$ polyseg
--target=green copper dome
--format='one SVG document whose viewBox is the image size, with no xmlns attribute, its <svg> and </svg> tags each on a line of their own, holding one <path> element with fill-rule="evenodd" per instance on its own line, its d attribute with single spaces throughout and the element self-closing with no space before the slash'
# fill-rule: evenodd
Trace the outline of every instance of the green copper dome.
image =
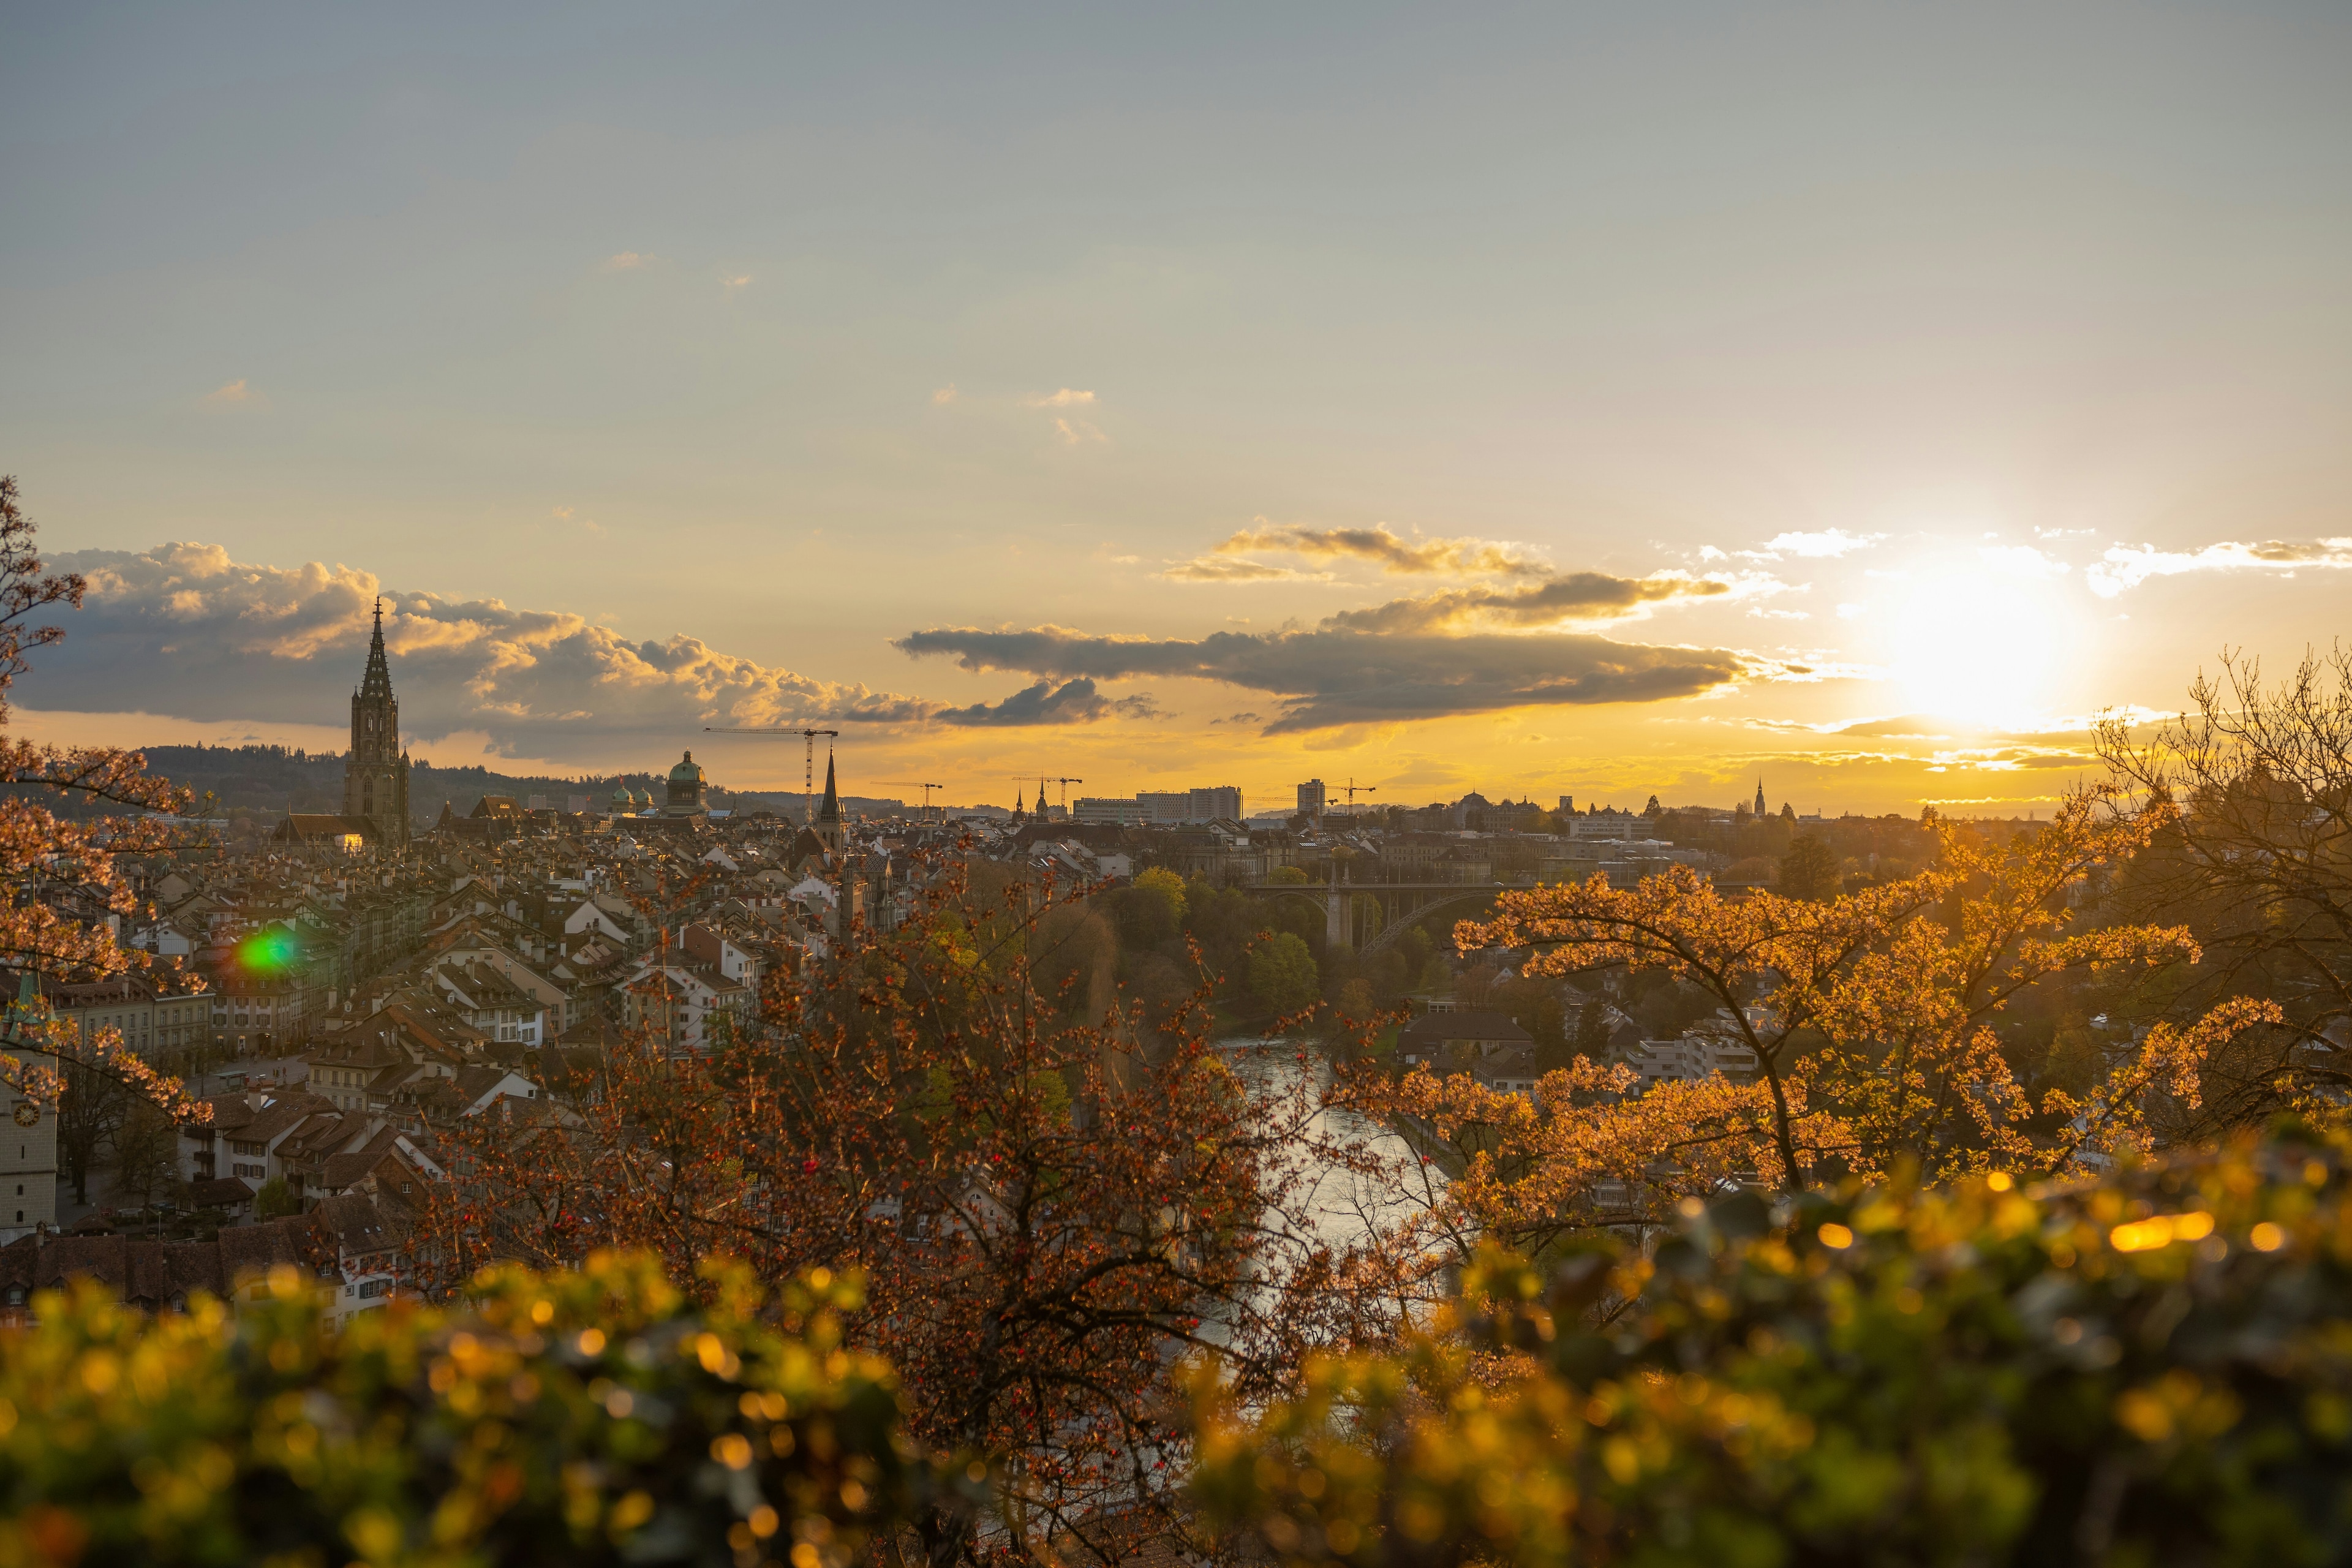
<svg viewBox="0 0 2352 1568">
<path fill-rule="evenodd" d="M 693 762 L 690 751 L 687 751 L 679 763 L 676 764 L 669 773 L 668 777 L 673 784 L 700 784 L 704 779 L 704 772 L 700 766 Z"/>
</svg>

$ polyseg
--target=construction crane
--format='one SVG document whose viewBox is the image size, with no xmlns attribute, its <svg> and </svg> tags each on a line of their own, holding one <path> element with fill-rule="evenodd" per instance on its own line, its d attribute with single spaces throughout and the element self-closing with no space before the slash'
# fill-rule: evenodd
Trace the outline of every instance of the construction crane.
<svg viewBox="0 0 2352 1568">
<path fill-rule="evenodd" d="M 930 794 L 934 791 L 943 790 L 945 786 L 941 784 L 917 781 L 876 781 L 882 784 L 899 787 L 914 787 L 925 791 L 922 801 L 922 820 L 928 822 L 930 818 Z"/>
<path fill-rule="evenodd" d="M 1058 777 L 1052 775 L 1037 775 L 1036 810 L 1042 821 L 1045 815 L 1044 785 L 1050 781 L 1062 786 L 1062 804 L 1066 818 L 1067 815 L 1067 785 L 1085 783 L 1081 777 Z M 1020 775 L 1015 782 L 1025 786 L 1028 782 L 1028 775 Z"/>
<path fill-rule="evenodd" d="M 1351 774 L 1349 783 L 1334 792 L 1345 795 L 1351 816 L 1355 795 L 1360 794 L 1367 795 L 1377 793 L 1376 786 L 1358 786 L 1354 784 Z"/>
<path fill-rule="evenodd" d="M 801 735 L 805 741 L 803 826 L 814 825 L 814 789 L 813 785 L 814 740 L 820 736 L 837 739 L 839 730 L 831 728 L 767 729 L 763 728 L 732 729 L 705 726 L 705 732 L 754 735 Z M 830 763 L 832 749 L 829 745 L 828 752 Z"/>
</svg>

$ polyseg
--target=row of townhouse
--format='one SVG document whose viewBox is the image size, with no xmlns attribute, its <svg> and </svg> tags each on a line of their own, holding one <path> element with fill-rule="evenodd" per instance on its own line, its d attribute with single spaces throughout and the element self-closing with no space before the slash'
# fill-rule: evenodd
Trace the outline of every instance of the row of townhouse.
<svg viewBox="0 0 2352 1568">
<path fill-rule="evenodd" d="M 305 1055 L 308 1090 L 345 1112 L 383 1118 L 418 1134 L 437 1117 L 471 1115 L 499 1099 L 536 1100 L 541 1096 L 538 1083 L 498 1059 L 497 1041 L 454 1009 L 424 994 L 399 994 L 366 1018 L 337 1033 Z"/>
<path fill-rule="evenodd" d="M 407 1287 L 415 1268 L 415 1207 L 394 1196 L 371 1191 L 356 1191 L 327 1199 L 309 1213 L 221 1230 L 209 1241 L 166 1241 L 114 1235 L 36 1232 L 0 1248 L 0 1330 L 26 1326 L 37 1294 L 86 1279 L 105 1288 L 121 1305 L 152 1315 L 185 1311 L 200 1293 L 236 1306 L 266 1298 L 272 1271 L 291 1268 L 309 1279 L 325 1296 L 331 1321 L 339 1325 L 360 1312 L 385 1307 Z"/>
<path fill-rule="evenodd" d="M 731 935 L 716 926 L 697 922 L 679 927 L 675 939 L 643 959 L 623 988 L 623 1021 L 628 1028 L 646 1030 L 667 1041 L 672 1051 L 691 1053 L 709 1049 L 723 1037 L 741 1039 L 758 1027 L 760 991 L 772 957 L 758 942 Z"/>
<path fill-rule="evenodd" d="M 85 1041 L 96 1039 L 104 1030 L 114 1030 L 125 1047 L 151 1060 L 168 1065 L 184 1060 L 209 1043 L 214 1000 L 193 986 L 188 976 L 175 970 L 159 968 L 140 975 L 122 974 L 98 981 L 70 982 L 39 976 L 38 992 L 53 1021 Z"/>
</svg>

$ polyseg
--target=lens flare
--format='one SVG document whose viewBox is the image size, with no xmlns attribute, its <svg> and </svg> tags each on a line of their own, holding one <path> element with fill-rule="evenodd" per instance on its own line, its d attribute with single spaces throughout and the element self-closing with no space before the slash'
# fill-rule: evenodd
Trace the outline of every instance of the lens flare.
<svg viewBox="0 0 2352 1568">
<path fill-rule="evenodd" d="M 295 955 L 292 933 L 279 927 L 253 933 L 238 943 L 235 951 L 237 965 L 250 973 L 269 973 L 284 970 L 291 964 Z"/>
</svg>

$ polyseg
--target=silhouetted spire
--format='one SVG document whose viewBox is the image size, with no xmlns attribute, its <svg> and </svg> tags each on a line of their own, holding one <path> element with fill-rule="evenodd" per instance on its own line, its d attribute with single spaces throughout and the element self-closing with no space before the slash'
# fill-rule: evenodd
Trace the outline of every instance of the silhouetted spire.
<svg viewBox="0 0 2352 1568">
<path fill-rule="evenodd" d="M 370 649 L 360 694 L 366 698 L 390 699 L 392 691 L 383 630 L 383 601 L 379 595 L 374 603 L 374 623 Z"/>
<path fill-rule="evenodd" d="M 1759 818 L 1766 816 L 1768 811 L 1763 785 L 1760 775 L 1752 809 L 1755 816 Z"/>
<path fill-rule="evenodd" d="M 837 825 L 841 822 L 841 810 L 837 792 L 834 758 L 829 753 L 826 782 L 822 800 L 817 810 L 817 822 Z"/>
</svg>

